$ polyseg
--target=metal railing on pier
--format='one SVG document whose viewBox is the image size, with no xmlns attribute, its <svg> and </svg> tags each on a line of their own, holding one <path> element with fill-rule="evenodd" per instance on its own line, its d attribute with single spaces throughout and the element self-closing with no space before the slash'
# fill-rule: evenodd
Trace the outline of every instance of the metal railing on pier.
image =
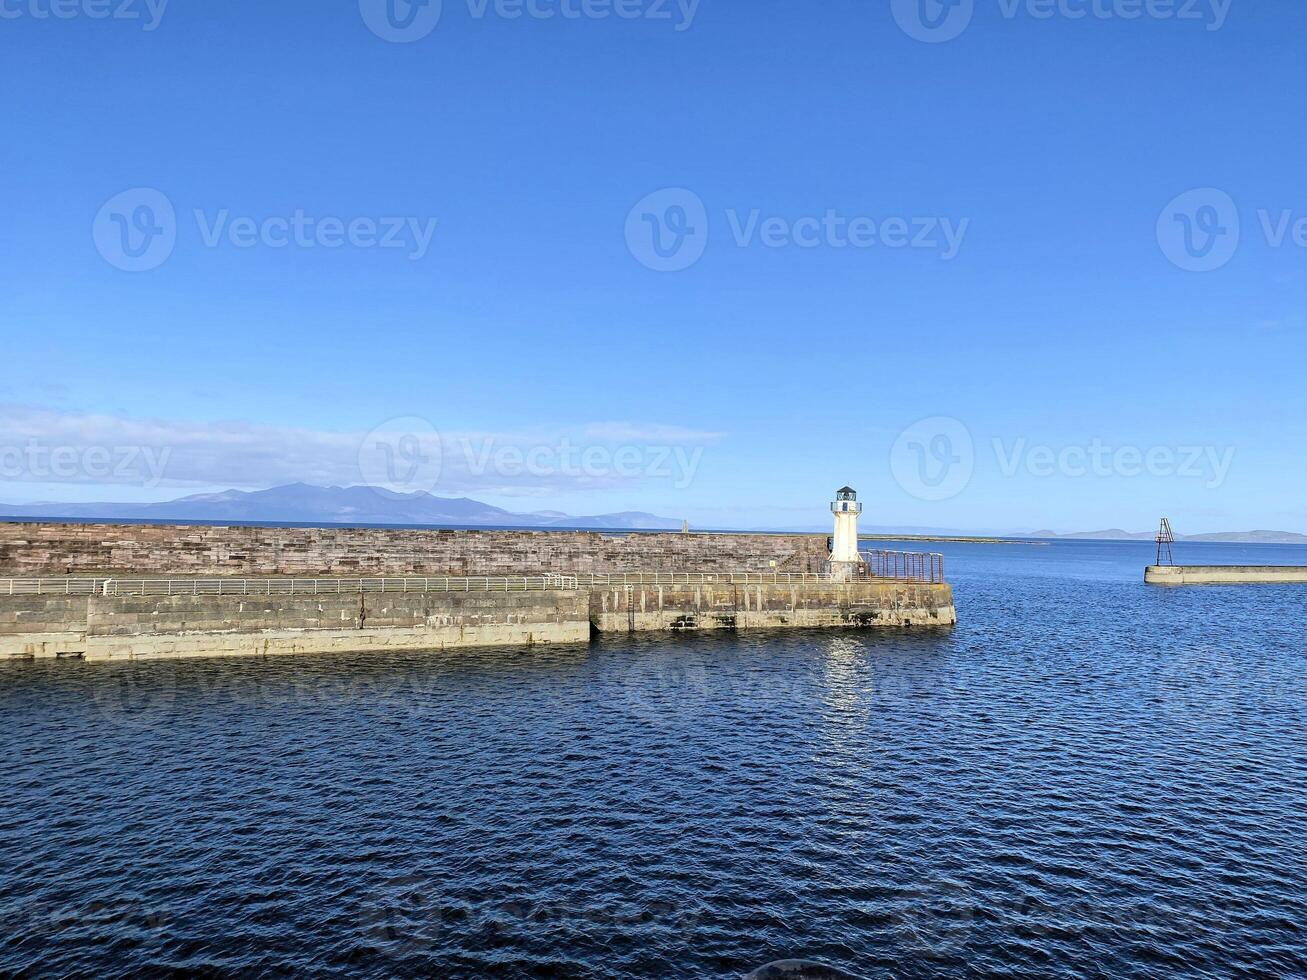
<svg viewBox="0 0 1307 980">
<path fill-rule="evenodd" d="M 683 585 L 706 584 L 797 584 L 830 581 L 830 575 L 826 573 L 744 572 L 700 573 L 696 572 L 628 572 L 624 573 L 602 573 L 577 576 L 582 585 Z"/>
<path fill-rule="evenodd" d="M 676 572 L 637 572 L 579 575 L 578 579 L 582 585 L 638 585 L 721 584 L 795 584 L 840 581 L 827 570 L 822 572 L 726 572 L 718 573 Z M 862 564 L 858 579 L 885 579 L 929 583 L 942 583 L 944 579 L 943 555 L 936 554 L 881 551 L 859 552 Z"/>
<path fill-rule="evenodd" d="M 326 578 L 276 577 L 261 578 L 184 577 L 125 578 L 114 577 L 0 578 L 0 595 L 139 596 L 201 595 L 208 596 L 318 595 L 370 593 L 477 592 L 525 592 L 574 589 L 593 586 L 658 585 L 793 585 L 834 581 L 829 572 L 651 572 L 639 572 L 522 576 L 425 576 Z M 881 551 L 859 552 L 862 563 L 856 578 L 932 583 L 944 582 L 943 555 L 935 554 Z"/>
<path fill-rule="evenodd" d="M 865 577 L 875 579 L 889 579 L 936 584 L 944 582 L 944 559 L 942 554 L 874 550 L 859 552 L 859 556 L 866 568 Z"/>
<path fill-rule="evenodd" d="M 58 595 L 83 596 L 101 593 L 104 579 L 62 577 L 60 578 L 12 578 L 0 579 L 0 595 Z"/>
<path fill-rule="evenodd" d="M 320 595 L 371 593 L 477 592 L 529 592 L 579 588 L 576 576 L 543 575 L 539 576 L 440 576 L 418 577 L 325 578 L 66 578 L 0 579 L 0 595 L 71 595 L 150 596 L 193 595 L 214 596 Z"/>
</svg>

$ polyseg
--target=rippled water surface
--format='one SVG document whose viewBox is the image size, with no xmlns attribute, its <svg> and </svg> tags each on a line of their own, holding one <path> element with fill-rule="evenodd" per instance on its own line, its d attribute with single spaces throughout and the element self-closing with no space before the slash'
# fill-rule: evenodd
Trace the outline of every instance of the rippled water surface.
<svg viewBox="0 0 1307 980">
<path fill-rule="evenodd" d="M 98 974 L 145 970 L 617 977 L 730 977 L 782 956 L 814 957 L 871 976 L 1301 976 L 1307 973 L 1307 667 L 1303 616 L 1307 586 L 1150 589 L 1139 583 L 1149 549 L 1134 545 L 949 546 L 961 624 L 950 632 L 814 632 L 605 640 L 588 648 L 130 664 L 0 663 L 0 718 L 9 748 L 0 769 L 0 973 Z M 1295 548 L 1212 548 L 1188 561 L 1307 562 Z"/>
</svg>

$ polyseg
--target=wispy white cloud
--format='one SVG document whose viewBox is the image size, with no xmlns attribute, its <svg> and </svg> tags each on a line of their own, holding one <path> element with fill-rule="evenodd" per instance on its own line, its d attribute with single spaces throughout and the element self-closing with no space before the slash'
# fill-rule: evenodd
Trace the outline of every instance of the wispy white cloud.
<svg viewBox="0 0 1307 980">
<path fill-rule="evenodd" d="M 221 486 L 249 490 L 293 482 L 329 485 L 378 484 L 402 490 L 424 489 L 443 494 L 466 493 L 536 496 L 569 491 L 631 487 L 658 483 L 683 489 L 693 480 L 706 447 L 720 438 L 719 434 L 654 423 L 606 422 L 514 432 L 441 432 L 431 421 L 414 415 L 387 420 L 366 431 L 332 431 L 238 421 L 204 422 L 132 418 L 18 405 L 0 405 L 0 482 L 194 488 Z"/>
</svg>

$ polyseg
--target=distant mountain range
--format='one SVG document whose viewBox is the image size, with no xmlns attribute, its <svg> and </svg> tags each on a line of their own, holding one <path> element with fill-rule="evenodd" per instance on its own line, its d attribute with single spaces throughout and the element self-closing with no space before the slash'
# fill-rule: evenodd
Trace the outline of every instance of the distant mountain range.
<svg viewBox="0 0 1307 980">
<path fill-rule="evenodd" d="M 299 483 L 253 492 L 230 490 L 219 493 L 191 495 L 173 501 L 150 503 L 68 503 L 0 504 L 0 517 L 91 520 L 243 522 L 309 524 L 360 524 L 438 526 L 487 526 L 625 529 L 679 529 L 682 522 L 642 512 L 625 512 L 579 517 L 553 512 L 515 513 L 467 498 L 440 498 L 425 492 L 399 493 L 367 486 L 319 487 Z"/>
<path fill-rule="evenodd" d="M 191 495 L 171 501 L 151 503 L 62 503 L 0 504 L 0 519 L 37 519 L 95 521 L 193 521 L 217 523 L 273 523 L 323 525 L 345 524 L 450 527 L 511 527 L 640 530 L 680 530 L 682 521 L 643 512 L 622 512 L 588 516 L 574 516 L 552 511 L 517 513 L 467 498 L 441 498 L 425 492 L 399 493 L 367 486 L 323 487 L 298 483 L 257 491 L 230 490 L 218 493 Z M 1259 530 L 1176 536 L 1178 541 L 1209 542 L 1307 544 L 1307 535 L 1287 531 Z M 1117 528 L 1060 534 L 1049 530 L 991 535 L 1014 539 L 1103 540 L 1152 541 L 1155 531 L 1132 532 Z M 860 530 L 868 536 L 981 538 L 975 531 L 909 526 L 863 526 Z M 828 524 L 804 527 L 768 528 L 770 532 L 830 533 Z"/>
<path fill-rule="evenodd" d="M 1249 543 L 1307 544 L 1307 535 L 1294 532 L 1266 530 L 1256 530 L 1243 532 L 1225 532 L 1191 535 L 1176 535 L 1176 541 Z M 1012 537 L 1096 540 L 1128 540 L 1151 541 L 1155 539 L 1156 531 L 1130 532 L 1120 529 L 1110 529 L 1099 531 L 1061 534 L 1046 530 L 1032 532 L 1028 534 L 1016 534 Z"/>
</svg>

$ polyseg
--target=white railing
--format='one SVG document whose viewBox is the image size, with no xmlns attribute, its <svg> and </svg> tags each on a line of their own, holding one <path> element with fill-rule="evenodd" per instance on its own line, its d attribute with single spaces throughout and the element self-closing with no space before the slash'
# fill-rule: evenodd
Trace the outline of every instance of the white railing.
<svg viewBox="0 0 1307 980">
<path fill-rule="evenodd" d="M 583 584 L 596 585 L 634 585 L 727 584 L 797 584 L 830 581 L 831 577 L 826 573 L 744 572 L 700 573 L 674 572 L 630 572 L 622 573 L 579 575 L 578 577 Z"/>
<path fill-rule="evenodd" d="M 191 595 L 220 596 L 319 595 L 371 593 L 476 592 L 528 592 L 579 588 L 576 576 L 543 575 L 539 576 L 451 576 L 343 578 L 274 578 L 252 579 L 218 578 L 69 578 L 0 579 L 0 595 L 61 595 L 150 596 Z"/>
<path fill-rule="evenodd" d="M 63 578 L 14 578 L 0 579 L 0 595 L 88 595 L 102 593 L 104 579 L 93 579 L 65 577 Z"/>
<path fill-rule="evenodd" d="M 188 578 L 76 578 L 0 578 L 0 595 L 139 595 L 158 596 L 183 595 L 234 596 L 287 595 L 324 595 L 353 593 L 460 592 L 520 592 L 566 590 L 595 586 L 658 585 L 746 585 L 819 583 L 832 581 L 829 572 L 627 572 L 572 575 L 546 574 L 535 576 L 420 576 L 337 578 L 230 578 L 210 577 Z M 943 581 L 943 562 L 940 556 L 882 552 L 861 554 L 866 577 L 935 582 Z"/>
</svg>

